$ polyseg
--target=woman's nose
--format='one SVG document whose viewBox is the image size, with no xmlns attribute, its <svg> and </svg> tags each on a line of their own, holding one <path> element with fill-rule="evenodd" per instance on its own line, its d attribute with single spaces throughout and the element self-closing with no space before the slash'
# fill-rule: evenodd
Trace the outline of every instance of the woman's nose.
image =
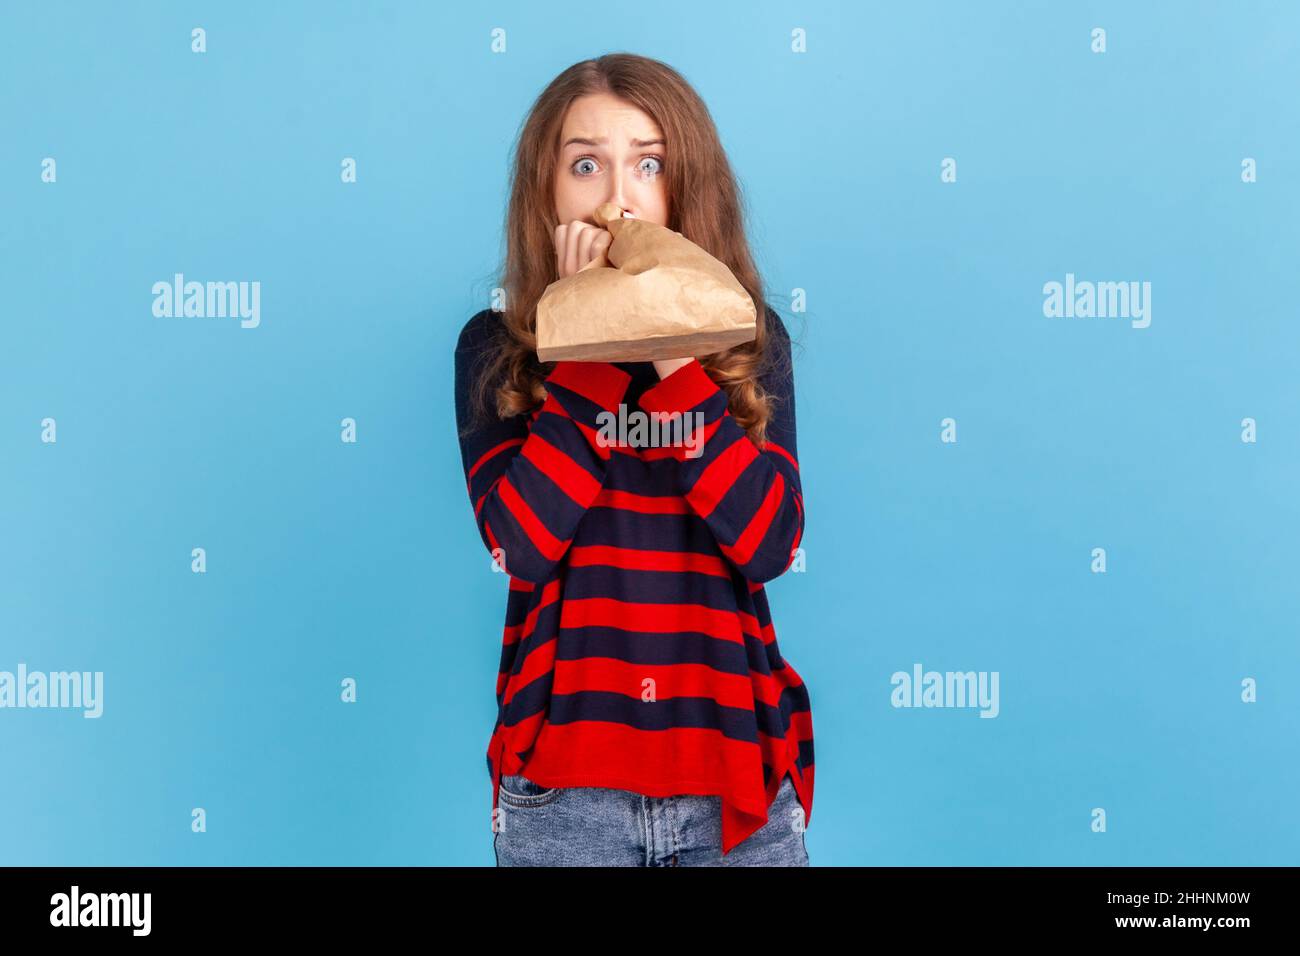
<svg viewBox="0 0 1300 956">
<path fill-rule="evenodd" d="M 627 193 L 627 182 L 630 174 L 620 166 L 615 171 L 610 180 L 610 192 L 605 201 L 617 204 L 621 209 L 629 209 L 629 197 Z"/>
</svg>

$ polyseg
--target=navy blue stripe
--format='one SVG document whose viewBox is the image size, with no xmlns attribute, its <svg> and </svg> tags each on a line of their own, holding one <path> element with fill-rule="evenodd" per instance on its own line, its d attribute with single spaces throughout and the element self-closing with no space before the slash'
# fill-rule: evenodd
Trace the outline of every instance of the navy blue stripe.
<svg viewBox="0 0 1300 956">
<path fill-rule="evenodd" d="M 720 731 L 726 738 L 755 743 L 759 742 L 753 713 L 747 709 L 722 706 L 710 698 L 690 697 L 666 698 L 652 702 L 621 694 L 601 691 L 587 691 L 573 694 L 552 696 L 548 722 L 556 725 L 592 720 L 618 723 L 641 730 L 656 731 L 679 728 L 700 728 Z"/>
</svg>

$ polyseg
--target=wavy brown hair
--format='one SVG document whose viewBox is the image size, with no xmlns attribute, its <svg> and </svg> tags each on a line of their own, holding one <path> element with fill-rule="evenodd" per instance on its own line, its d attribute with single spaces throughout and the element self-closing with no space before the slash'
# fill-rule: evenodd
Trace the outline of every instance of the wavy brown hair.
<svg viewBox="0 0 1300 956">
<path fill-rule="evenodd" d="M 555 209 L 554 184 L 563 121 L 571 102 L 583 95 L 608 92 L 636 106 L 657 122 L 666 141 L 664 170 L 669 213 L 668 227 L 695 243 L 728 267 L 756 304 L 757 334 L 754 340 L 708 356 L 696 356 L 709 376 L 727 394 L 730 413 L 762 449 L 774 399 L 757 381 L 768 360 L 768 320 L 763 287 L 747 242 L 738 187 L 709 112 L 701 98 L 680 74 L 660 61 L 629 53 L 613 53 L 576 63 L 559 74 L 536 99 L 524 123 L 511 160 L 512 186 L 505 226 L 506 255 L 501 277 L 506 301 L 501 324 L 472 398 L 477 421 L 485 414 L 490 396 L 499 419 L 533 412 L 547 398 L 543 380 L 555 363 L 539 363 L 536 357 L 535 308 L 546 287 L 558 278 L 553 236 L 558 222 Z"/>
</svg>

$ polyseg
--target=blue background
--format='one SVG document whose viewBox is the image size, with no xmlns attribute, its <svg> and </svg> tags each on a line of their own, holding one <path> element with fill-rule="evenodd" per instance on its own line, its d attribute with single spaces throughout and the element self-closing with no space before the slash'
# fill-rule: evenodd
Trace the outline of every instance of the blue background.
<svg viewBox="0 0 1300 956">
<path fill-rule="evenodd" d="M 88 721 L 75 710 L 0 710 L 0 864 L 492 864 L 487 766 L 506 584 L 476 534 L 454 435 L 451 356 L 458 331 L 497 283 L 509 148 L 534 96 L 572 61 L 623 49 L 663 59 L 684 73 L 709 105 L 746 194 L 754 253 L 794 336 L 807 567 L 768 586 L 781 648 L 811 690 L 818 776 L 807 844 L 815 864 L 1296 864 L 1300 847 L 1300 599 L 1300 411 L 1297 252 L 1300 248 L 1300 6 L 1292 3 L 666 3 L 618 6 L 263 3 L 5 4 L 0 19 L 0 257 L 6 303 L 0 357 L 0 669 L 104 671 L 104 716 Z M 194 280 L 260 280 L 262 323 L 153 317 L 151 285 L 178 272 Z M 1001 714 L 892 708 L 890 674 L 924 668 L 1000 672 Z M 1042 284 L 1077 278 L 1152 282 L 1152 321 L 1044 318 Z M 343 677 L 358 679 L 358 703 L 339 703 Z M 358 159 L 358 183 L 340 183 L 342 157 Z M 58 419 L 58 444 L 39 441 L 44 417 Z M 338 440 L 343 417 L 358 420 L 356 445 Z M 190 572 L 192 547 L 207 548 L 207 574 Z M 939 182 L 943 157 L 958 160 L 958 182 Z M 1107 574 L 1090 573 L 1092 548 L 1107 549 Z M 191 807 L 207 809 L 207 833 L 191 833 Z M 790 52 L 791 28 L 807 29 L 807 53 Z M 207 53 L 190 52 L 192 27 L 207 29 Z M 1107 53 L 1090 52 L 1092 27 L 1107 29 Z M 1258 443 L 1240 441 L 1242 418 L 1258 420 Z M 1258 680 L 1258 703 L 1240 701 L 1242 678 Z M 491 28 L 507 29 L 507 53 L 491 53 Z M 1258 160 L 1258 183 L 1241 182 L 1242 158 Z M 807 313 L 787 311 L 793 289 L 807 290 Z M 1091 808 L 1106 808 L 1107 833 L 1091 832 Z M 45 156 L 57 159 L 58 183 L 40 182 Z M 959 442 L 940 442 L 940 420 L 952 416 Z"/>
</svg>

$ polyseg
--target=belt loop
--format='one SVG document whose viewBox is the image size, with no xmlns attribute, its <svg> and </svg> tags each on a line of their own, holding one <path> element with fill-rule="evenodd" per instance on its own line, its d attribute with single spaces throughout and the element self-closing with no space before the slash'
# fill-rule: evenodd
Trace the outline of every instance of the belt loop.
<svg viewBox="0 0 1300 956">
<path fill-rule="evenodd" d="M 653 855 L 654 851 L 653 828 L 651 813 L 650 798 L 641 795 L 646 853 L 646 866 L 654 866 Z"/>
</svg>

